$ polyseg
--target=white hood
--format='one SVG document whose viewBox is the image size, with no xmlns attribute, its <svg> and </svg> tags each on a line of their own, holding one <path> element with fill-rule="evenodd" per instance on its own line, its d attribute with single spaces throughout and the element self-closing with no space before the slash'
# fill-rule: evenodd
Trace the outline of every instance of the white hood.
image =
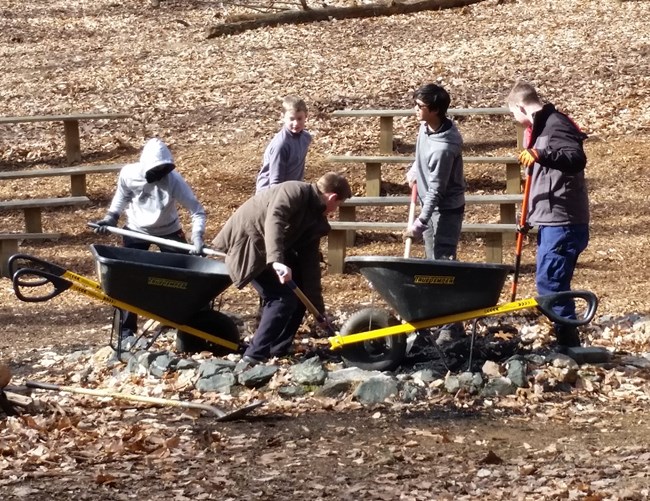
<svg viewBox="0 0 650 501">
<path fill-rule="evenodd" d="M 157 138 L 152 138 L 144 145 L 140 160 L 141 174 L 144 176 L 147 171 L 160 165 L 169 164 L 174 164 L 174 160 L 170 150 L 164 142 Z"/>
</svg>

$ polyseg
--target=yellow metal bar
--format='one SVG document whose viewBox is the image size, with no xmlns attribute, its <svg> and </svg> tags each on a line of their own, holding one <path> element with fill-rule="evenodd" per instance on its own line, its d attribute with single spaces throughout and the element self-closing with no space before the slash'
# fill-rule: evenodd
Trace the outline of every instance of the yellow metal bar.
<svg viewBox="0 0 650 501">
<path fill-rule="evenodd" d="M 427 328 L 484 317 L 497 315 L 529 308 L 535 307 L 539 304 L 535 298 L 528 298 L 520 300 L 486 308 L 474 310 L 466 312 L 423 320 L 416 322 L 397 325 L 365 332 L 352 334 L 343 336 L 339 334 L 328 338 L 332 349 L 340 348 L 346 345 L 394 335 L 410 333 L 422 329 Z"/>
<path fill-rule="evenodd" d="M 213 343 L 227 348 L 236 352 L 239 346 L 235 343 L 206 333 L 190 326 L 176 323 L 147 311 L 133 306 L 115 299 L 102 292 L 101 287 L 95 287 L 98 283 L 75 274 L 71 272 L 66 272 L 63 276 L 72 282 L 71 289 L 75 291 L 114 307 L 126 310 L 157 321 L 164 325 L 172 327 L 196 336 Z M 81 282 L 90 284 L 87 286 L 81 285 L 75 281 L 77 277 L 82 278 Z M 69 277 L 74 275 L 75 279 Z"/>
<path fill-rule="evenodd" d="M 100 283 L 87 278 L 83 276 L 67 270 L 60 276 L 72 282 L 78 282 L 84 285 L 101 291 L 101 287 Z"/>
</svg>

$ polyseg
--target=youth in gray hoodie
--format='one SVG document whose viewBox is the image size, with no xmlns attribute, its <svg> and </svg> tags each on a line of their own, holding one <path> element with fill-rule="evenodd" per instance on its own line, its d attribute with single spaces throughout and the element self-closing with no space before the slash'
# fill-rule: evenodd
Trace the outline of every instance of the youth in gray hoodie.
<svg viewBox="0 0 650 501">
<path fill-rule="evenodd" d="M 416 237 L 424 236 L 425 250 L 428 259 L 455 259 L 464 213 L 466 182 L 464 176 L 462 154 L 462 137 L 456 126 L 446 115 L 450 100 L 449 94 L 440 86 L 433 84 L 427 84 L 418 89 L 414 94 L 417 117 L 421 123 L 416 143 L 415 161 L 407 173 L 407 179 L 411 187 L 416 181 L 418 196 L 422 207 L 419 215 L 408 231 L 408 235 Z"/>
</svg>

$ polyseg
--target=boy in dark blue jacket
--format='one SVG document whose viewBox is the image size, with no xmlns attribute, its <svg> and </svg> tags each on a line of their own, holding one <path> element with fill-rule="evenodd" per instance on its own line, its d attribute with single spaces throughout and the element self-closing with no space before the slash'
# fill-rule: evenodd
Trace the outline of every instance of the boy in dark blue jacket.
<svg viewBox="0 0 650 501">
<path fill-rule="evenodd" d="M 529 225 L 538 226 L 536 268 L 536 280 L 537 292 L 541 295 L 570 290 L 572 279 L 579 255 L 587 248 L 589 237 L 589 204 L 584 172 L 587 160 L 582 143 L 587 137 L 569 117 L 557 111 L 553 104 L 543 103 L 533 86 L 525 82 L 517 82 L 508 95 L 507 104 L 517 121 L 526 127 L 524 138 L 525 149 L 519 154 L 519 161 L 528 171 L 531 181 L 527 220 Z M 566 347 L 581 346 L 577 328 L 555 325 L 555 332 L 559 346 Z M 556 313 L 567 318 L 576 318 L 574 301 L 568 301 L 553 308 Z"/>
</svg>

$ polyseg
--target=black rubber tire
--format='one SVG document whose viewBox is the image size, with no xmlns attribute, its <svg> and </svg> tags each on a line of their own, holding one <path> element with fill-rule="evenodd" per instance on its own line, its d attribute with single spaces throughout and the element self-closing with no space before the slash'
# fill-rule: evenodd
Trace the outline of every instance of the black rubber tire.
<svg viewBox="0 0 650 501">
<path fill-rule="evenodd" d="M 400 365 L 406 354 L 406 335 L 400 334 L 392 336 L 346 345 L 341 350 L 341 356 L 346 366 L 352 366 L 367 370 L 392 371 Z M 340 330 L 342 336 L 386 327 L 398 324 L 398 321 L 385 310 L 374 308 L 366 308 L 355 313 L 347 320 Z"/>
<path fill-rule="evenodd" d="M 234 343 L 239 344 L 240 340 L 239 329 L 232 319 L 226 314 L 212 310 L 200 311 L 194 318 L 187 322 L 187 325 L 220 338 Z M 183 331 L 178 331 L 176 338 L 176 351 L 183 353 L 197 353 L 203 351 L 209 351 L 218 356 L 222 356 L 236 351 L 208 341 Z"/>
</svg>

